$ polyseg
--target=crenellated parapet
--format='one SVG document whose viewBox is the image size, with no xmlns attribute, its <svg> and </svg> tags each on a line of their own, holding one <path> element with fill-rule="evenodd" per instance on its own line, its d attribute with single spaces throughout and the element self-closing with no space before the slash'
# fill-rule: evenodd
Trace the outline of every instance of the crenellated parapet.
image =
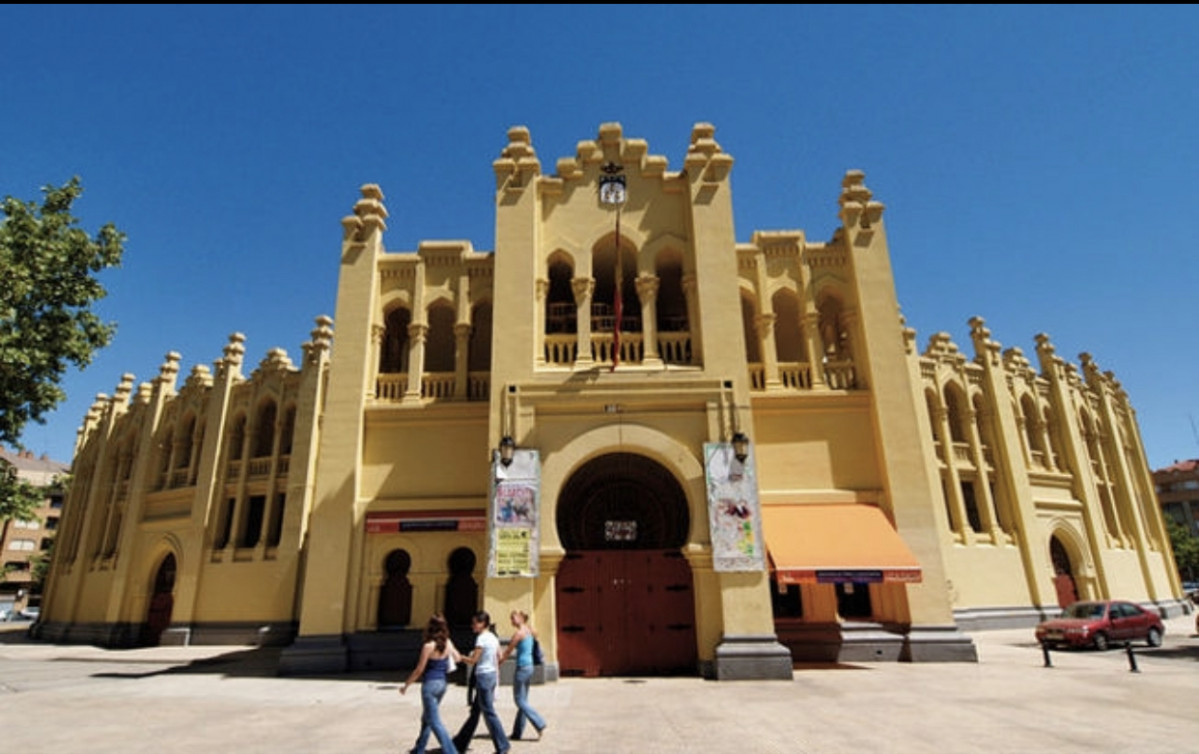
<svg viewBox="0 0 1199 754">
<path fill-rule="evenodd" d="M 959 368 L 966 363 L 966 356 L 960 350 L 949 333 L 943 331 L 933 334 L 930 338 L 923 354 L 924 357 L 952 365 Z"/>
<path fill-rule="evenodd" d="M 276 347 L 269 350 L 258 366 L 251 375 L 251 379 L 255 381 L 266 379 L 275 376 L 283 376 L 296 371 L 294 365 L 284 349 Z"/>
<path fill-rule="evenodd" d="M 192 369 L 184 385 L 184 391 L 202 391 L 212 387 L 213 383 L 213 378 L 212 373 L 208 366 L 201 364 L 196 364 Z"/>
<path fill-rule="evenodd" d="M 331 350 L 334 331 L 332 330 L 333 319 L 325 314 L 316 318 L 316 327 L 310 332 L 311 340 L 303 344 L 302 348 L 305 356 L 304 361 L 305 368 L 323 364 L 326 357 Z"/>
<path fill-rule="evenodd" d="M 844 175 L 839 202 L 840 210 L 839 214 L 844 231 L 849 234 L 854 245 L 867 245 L 872 239 L 876 227 L 881 220 L 886 205 L 873 200 L 873 193 L 866 187 L 864 171 L 858 170 L 850 170 Z"/>
<path fill-rule="evenodd" d="M 723 150 L 714 138 L 715 128 L 711 123 L 698 123 L 693 126 L 688 152 L 684 160 L 684 166 L 692 181 L 700 180 L 705 184 L 723 183 L 727 178 L 734 162 L 734 158 Z"/>
<path fill-rule="evenodd" d="M 508 131 L 508 144 L 502 151 L 500 157 L 493 162 L 497 191 L 513 190 L 520 191 L 527 187 L 541 172 L 540 162 L 532 145 L 530 131 L 526 126 L 513 126 Z"/>
<path fill-rule="evenodd" d="M 365 184 L 360 189 L 361 197 L 353 208 L 353 214 L 343 218 L 343 246 L 350 247 L 366 243 L 373 236 L 386 230 L 386 220 L 389 215 L 383 203 L 384 196 L 378 184 Z"/>
<path fill-rule="evenodd" d="M 539 182 L 542 194 L 548 196 L 560 196 L 572 188 L 589 187 L 594 184 L 602 166 L 616 166 L 622 171 L 641 180 L 656 180 L 669 179 L 663 185 L 663 190 L 669 193 L 681 188 L 679 172 L 668 172 L 668 160 L 664 156 L 648 154 L 648 144 L 644 139 L 624 138 L 621 123 L 606 123 L 601 125 L 596 139 L 579 141 L 576 146 L 576 156 L 559 158 L 555 164 L 556 175 L 543 177 Z"/>
<path fill-rule="evenodd" d="M 241 370 L 245 352 L 244 342 L 246 337 L 241 333 L 234 333 L 229 336 L 229 341 L 223 350 L 223 357 L 214 363 L 217 369 L 217 375 L 220 380 L 238 381 L 242 379 Z"/>
</svg>

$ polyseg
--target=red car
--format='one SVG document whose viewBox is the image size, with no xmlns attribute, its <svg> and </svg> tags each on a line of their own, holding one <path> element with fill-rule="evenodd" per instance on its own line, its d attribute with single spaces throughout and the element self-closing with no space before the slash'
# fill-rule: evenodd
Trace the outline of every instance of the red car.
<svg viewBox="0 0 1199 754">
<path fill-rule="evenodd" d="M 1142 639 L 1151 647 L 1161 646 L 1165 628 L 1160 617 L 1132 603 L 1123 601 L 1090 601 L 1075 603 L 1066 608 L 1060 617 L 1042 622 L 1035 628 L 1035 635 L 1038 642 L 1049 647 L 1062 645 L 1077 646 L 1091 646 L 1100 651 L 1106 650 L 1110 644 Z"/>
</svg>

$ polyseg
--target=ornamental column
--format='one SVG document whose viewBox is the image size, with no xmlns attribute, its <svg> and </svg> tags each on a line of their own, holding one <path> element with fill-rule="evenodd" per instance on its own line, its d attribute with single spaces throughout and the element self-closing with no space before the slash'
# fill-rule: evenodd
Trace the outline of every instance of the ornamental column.
<svg viewBox="0 0 1199 754">
<path fill-rule="evenodd" d="M 577 350 L 574 367 L 575 371 L 589 370 L 593 365 L 591 333 L 591 303 L 595 285 L 594 277 L 576 277 L 571 280 L 572 289 L 577 309 Z"/>
<path fill-rule="evenodd" d="M 538 278 L 535 282 L 534 342 L 536 347 L 534 356 L 535 366 L 540 367 L 545 366 L 546 302 L 549 290 L 549 281 L 544 278 Z"/>
<path fill-rule="evenodd" d="M 759 351 L 762 358 L 764 374 L 764 390 L 781 390 L 782 386 L 778 371 L 777 349 L 774 336 L 774 327 L 776 320 L 776 313 L 768 312 L 756 316 L 754 322 L 755 335 L 758 339 Z"/>
<path fill-rule="evenodd" d="M 409 344 L 409 362 L 407 388 L 403 399 L 404 403 L 420 402 L 422 393 L 422 377 L 424 369 L 425 345 L 428 332 L 428 325 L 422 322 L 413 322 L 408 326 Z"/>
<path fill-rule="evenodd" d="M 467 400 L 469 396 L 468 371 L 469 361 L 469 340 L 472 329 L 472 325 L 468 322 L 459 322 L 454 326 L 455 344 L 455 384 L 453 400 Z"/>
<path fill-rule="evenodd" d="M 808 368 L 811 388 L 821 390 L 829 388 L 822 372 L 824 347 L 819 331 L 819 313 L 813 308 L 803 313 L 802 324 L 806 352 L 808 357 Z"/>
<path fill-rule="evenodd" d="M 644 273 L 636 278 L 636 288 L 641 306 L 643 348 L 642 365 L 661 368 L 662 364 L 658 351 L 656 315 L 656 297 L 660 287 L 659 277 Z"/>
</svg>

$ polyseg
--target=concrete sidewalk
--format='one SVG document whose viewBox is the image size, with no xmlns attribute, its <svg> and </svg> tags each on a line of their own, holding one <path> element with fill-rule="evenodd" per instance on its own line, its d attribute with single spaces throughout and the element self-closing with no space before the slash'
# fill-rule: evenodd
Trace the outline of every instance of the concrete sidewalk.
<svg viewBox="0 0 1199 754">
<path fill-rule="evenodd" d="M 1051 752 L 1058 754 L 1130 751 L 1145 754 L 1194 751 L 1199 745 L 1199 725 L 1193 708 L 1199 697 L 1199 642 L 1191 615 L 1168 620 L 1166 643 L 1160 649 L 1135 648 L 1138 672 L 1132 672 L 1124 650 L 1054 652 L 1048 669 L 1029 629 L 975 632 L 979 664 L 874 664 L 796 667 L 792 682 L 714 682 L 693 678 L 568 679 L 531 689 L 531 702 L 550 723 L 544 741 L 513 741 L 512 754 L 591 752 L 807 752 L 823 754 L 878 752 Z M 419 730 L 420 693 L 398 694 L 401 674 L 362 674 L 315 678 L 278 678 L 274 673 L 279 650 L 207 646 L 117 650 L 29 642 L 20 626 L 0 630 L 0 747 L 3 751 L 66 754 L 192 752 L 355 754 L 408 752 Z M 453 686 L 440 709 L 451 731 L 466 717 L 465 689 Z M 499 713 L 509 727 L 515 711 L 509 686 L 499 691 Z M 483 728 L 469 751 L 492 752 Z"/>
</svg>

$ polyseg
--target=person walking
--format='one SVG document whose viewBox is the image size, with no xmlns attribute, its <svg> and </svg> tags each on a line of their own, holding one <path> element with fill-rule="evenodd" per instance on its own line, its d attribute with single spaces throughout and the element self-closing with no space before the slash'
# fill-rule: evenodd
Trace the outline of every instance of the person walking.
<svg viewBox="0 0 1199 754">
<path fill-rule="evenodd" d="M 473 669 L 467 668 L 467 702 L 469 709 L 469 715 L 453 738 L 454 744 L 460 754 L 467 751 L 475 734 L 482 712 L 476 684 L 477 676 Z"/>
<path fill-rule="evenodd" d="M 431 733 L 436 737 L 444 754 L 458 754 L 452 738 L 442 723 L 439 712 L 439 705 L 447 690 L 447 676 L 452 663 L 463 659 L 450 640 L 448 625 L 444 617 L 438 614 L 430 617 L 424 633 L 424 639 L 418 664 L 400 689 L 400 694 L 405 694 L 409 686 L 418 679 L 422 679 L 421 699 L 422 705 L 421 730 L 411 754 L 424 754 Z"/>
<path fill-rule="evenodd" d="M 516 666 L 513 684 L 513 693 L 517 711 L 512 730 L 509 736 L 511 740 L 520 740 L 523 736 L 526 720 L 532 725 L 541 740 L 547 724 L 537 711 L 532 707 L 528 700 L 530 684 L 534 673 L 534 647 L 536 640 L 535 633 L 528 622 L 529 616 L 524 611 L 513 610 L 510 615 L 510 621 L 516 631 L 499 659 L 500 665 L 510 656 L 515 654 Z"/>
<path fill-rule="evenodd" d="M 476 645 L 470 656 L 466 657 L 465 662 L 474 666 L 477 699 L 481 715 L 491 736 L 497 754 L 506 754 L 511 747 L 495 708 L 495 693 L 498 686 L 499 672 L 498 674 L 500 648 L 498 638 L 493 631 L 490 616 L 486 611 L 479 611 L 472 617 L 471 626 L 476 636 Z"/>
</svg>

